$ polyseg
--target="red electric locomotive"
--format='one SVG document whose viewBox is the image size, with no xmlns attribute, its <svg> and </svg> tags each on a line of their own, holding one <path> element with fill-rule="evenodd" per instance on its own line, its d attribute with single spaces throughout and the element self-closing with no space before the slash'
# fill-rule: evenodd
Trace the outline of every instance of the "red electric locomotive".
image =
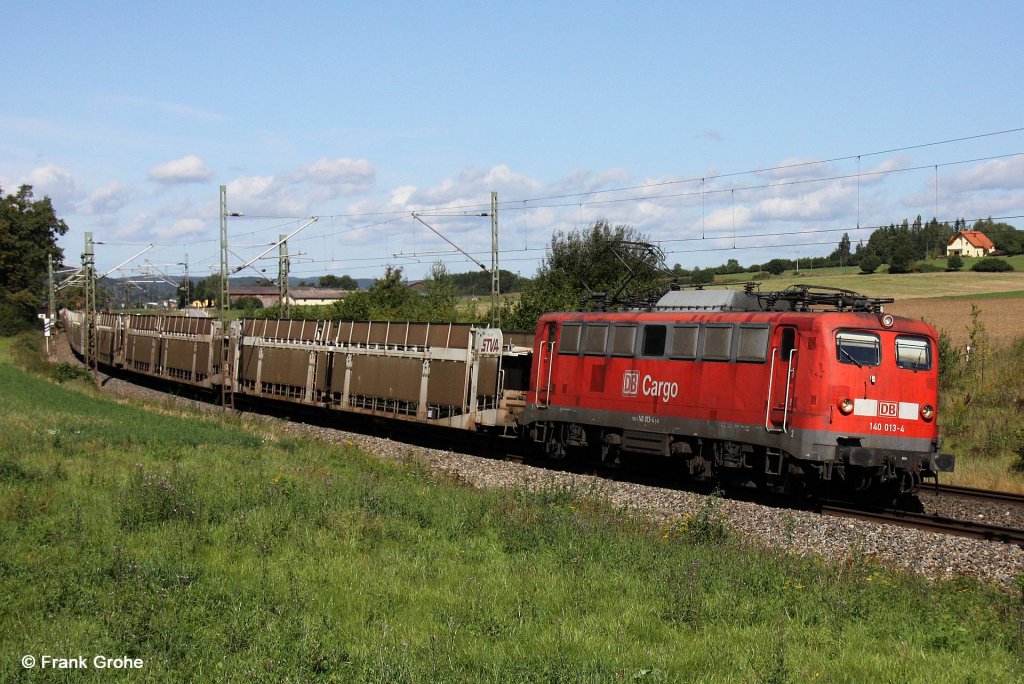
<svg viewBox="0 0 1024 684">
<path fill-rule="evenodd" d="M 913 492 L 924 478 L 953 469 L 953 456 L 941 453 L 937 422 L 938 363 L 936 330 L 926 323 L 885 315 L 881 305 L 892 300 L 872 299 L 847 291 L 798 286 L 777 294 L 717 290 L 671 291 L 650 308 L 610 312 L 555 313 L 543 316 L 537 328 L 532 376 L 520 422 L 529 437 L 556 458 L 573 449 L 591 449 L 609 463 L 636 453 L 678 458 L 693 477 L 731 479 L 771 488 L 843 486 L 858 490 Z"/>
</svg>

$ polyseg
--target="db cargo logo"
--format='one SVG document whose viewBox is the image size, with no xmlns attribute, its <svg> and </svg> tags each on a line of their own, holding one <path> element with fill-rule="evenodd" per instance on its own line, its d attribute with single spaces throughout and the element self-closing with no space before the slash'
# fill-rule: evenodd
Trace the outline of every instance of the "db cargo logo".
<svg viewBox="0 0 1024 684">
<path fill-rule="evenodd" d="M 638 395 L 639 383 L 639 372 L 635 370 L 625 371 L 623 376 L 622 395 L 628 397 L 635 397 Z"/>
<path fill-rule="evenodd" d="M 878 417 L 898 417 L 899 413 L 899 408 L 897 402 L 888 402 L 878 401 Z"/>
</svg>

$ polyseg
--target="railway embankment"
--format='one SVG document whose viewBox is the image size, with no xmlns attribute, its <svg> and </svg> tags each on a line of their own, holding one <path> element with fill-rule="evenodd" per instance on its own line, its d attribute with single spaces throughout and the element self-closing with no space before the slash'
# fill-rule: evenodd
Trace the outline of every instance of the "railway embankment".
<svg viewBox="0 0 1024 684">
<path fill-rule="evenodd" d="M 40 649 L 120 649 L 146 660 L 151 678 L 187 678 L 198 672 L 253 678 L 434 679 L 522 680 L 540 676 L 585 680 L 643 677 L 664 681 L 700 675 L 709 680 L 866 680 L 940 670 L 953 679 L 1018 680 L 1024 640 L 1014 577 L 1020 570 L 1019 549 L 677 491 L 537 468 L 260 416 L 221 416 L 220 410 L 111 378 L 97 390 L 79 380 L 63 387 L 0 361 L 2 466 L 4 562 L 4 641 L 0 679 L 15 673 L 18 655 Z"/>
</svg>

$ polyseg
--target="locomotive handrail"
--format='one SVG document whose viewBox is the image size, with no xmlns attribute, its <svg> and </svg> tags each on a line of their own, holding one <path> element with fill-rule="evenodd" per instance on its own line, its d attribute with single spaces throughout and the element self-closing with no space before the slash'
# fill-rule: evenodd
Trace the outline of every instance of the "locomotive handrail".
<svg viewBox="0 0 1024 684">
<path fill-rule="evenodd" d="M 788 410 L 790 402 L 790 392 L 792 377 L 794 373 L 793 368 L 793 358 L 797 351 L 796 347 L 790 351 L 787 373 L 786 394 L 784 406 L 784 410 L 782 430 L 783 434 L 787 432 L 788 418 Z"/>
<path fill-rule="evenodd" d="M 550 403 L 551 385 L 551 379 L 555 342 L 548 342 L 540 341 L 540 358 L 537 365 L 537 380 L 536 385 L 537 401 L 538 407 L 543 407 L 540 397 L 541 391 L 540 381 L 543 368 L 542 364 L 544 347 L 549 345 L 550 349 L 548 360 L 547 395 L 543 403 L 544 408 Z"/>
<path fill-rule="evenodd" d="M 548 366 L 547 391 L 547 395 L 545 405 L 550 405 L 551 385 L 551 381 L 553 366 L 555 342 L 551 340 L 548 344 L 550 348 Z"/>
<path fill-rule="evenodd" d="M 771 350 L 772 362 L 770 367 L 768 395 L 766 403 L 765 426 L 766 431 L 786 433 L 788 425 L 788 411 L 790 399 L 791 385 L 793 370 L 792 361 L 798 349 L 791 349 L 787 364 L 786 394 L 783 409 L 784 411 L 782 425 L 781 429 L 772 427 L 770 418 L 772 409 L 772 393 L 774 382 L 774 368 L 776 360 L 776 353 L 780 349 L 777 347 Z"/>
</svg>

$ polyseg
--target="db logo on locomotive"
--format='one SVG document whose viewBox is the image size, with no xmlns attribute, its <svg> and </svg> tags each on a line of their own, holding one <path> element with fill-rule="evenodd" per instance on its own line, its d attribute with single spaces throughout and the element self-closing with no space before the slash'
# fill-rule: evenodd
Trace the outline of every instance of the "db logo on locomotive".
<svg viewBox="0 0 1024 684">
<path fill-rule="evenodd" d="M 623 376 L 622 395 L 628 397 L 634 397 L 638 395 L 639 381 L 639 371 L 633 370 L 624 372 Z"/>
<path fill-rule="evenodd" d="M 639 371 L 635 370 L 624 371 L 622 389 L 622 395 L 626 397 L 636 397 L 641 391 L 644 396 L 660 398 L 662 402 L 668 403 L 670 399 L 677 397 L 679 392 L 678 382 L 658 381 L 648 374 L 644 376 L 641 383 Z"/>
</svg>

